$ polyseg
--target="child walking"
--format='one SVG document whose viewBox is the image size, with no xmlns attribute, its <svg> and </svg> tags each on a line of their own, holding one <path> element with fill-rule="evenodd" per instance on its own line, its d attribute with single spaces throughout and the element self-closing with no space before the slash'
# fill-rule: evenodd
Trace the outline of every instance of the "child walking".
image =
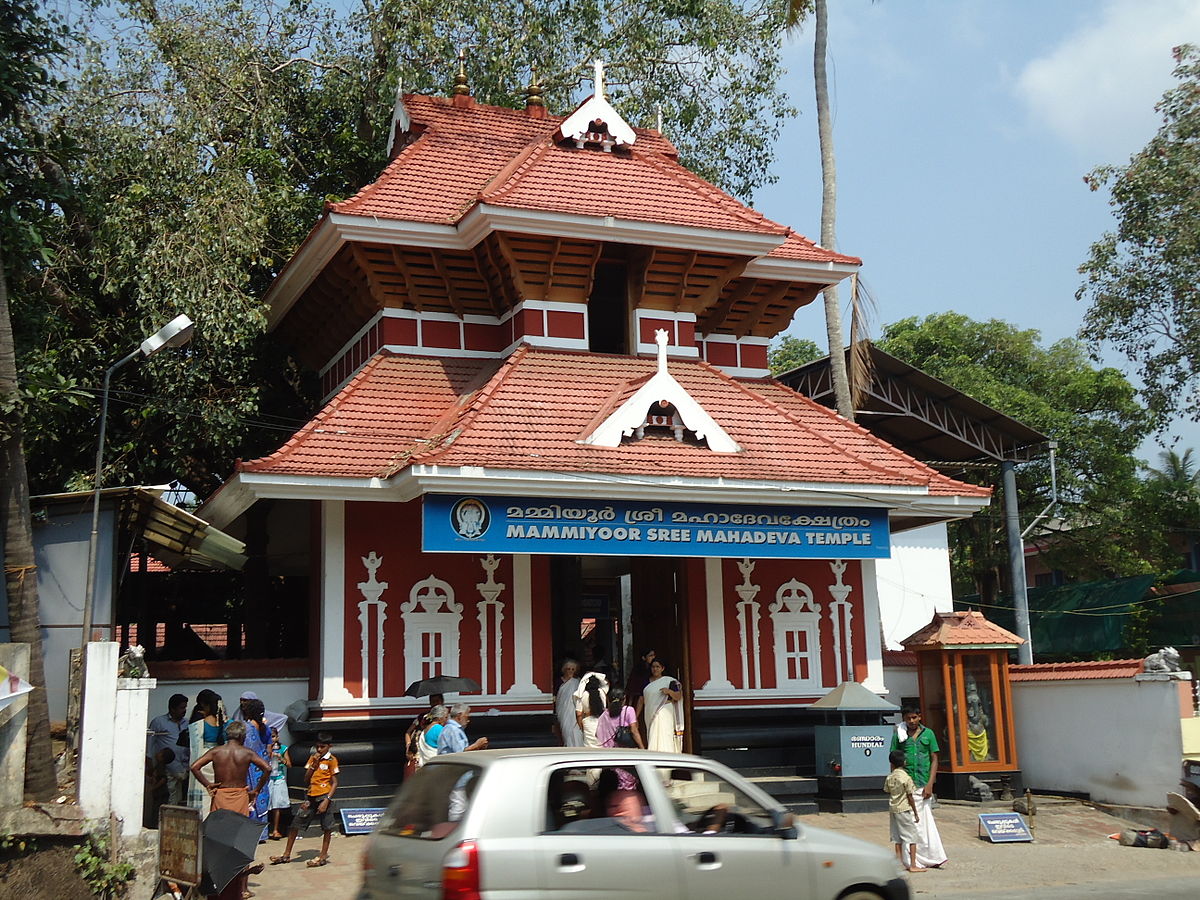
<svg viewBox="0 0 1200 900">
<path fill-rule="evenodd" d="M 889 755 L 891 771 L 884 784 L 884 790 L 889 794 L 890 834 L 900 863 L 910 872 L 926 872 L 926 868 L 917 864 L 917 848 L 919 815 L 914 797 L 916 786 L 905 768 L 905 753 L 901 750 L 894 750 Z"/>
<path fill-rule="evenodd" d="M 327 865 L 331 835 L 336 825 L 337 817 L 332 801 L 338 785 L 338 760 L 332 753 L 332 737 L 326 733 L 318 733 L 314 749 L 305 766 L 306 797 L 293 821 L 283 855 L 269 857 L 272 865 L 291 863 L 291 853 L 299 831 L 307 827 L 314 818 L 318 819 L 323 835 L 321 853 L 306 863 L 309 868 Z"/>
<path fill-rule="evenodd" d="M 291 765 L 288 746 L 280 744 L 278 729 L 272 729 L 272 739 L 267 760 L 271 766 L 271 772 L 269 784 L 270 836 L 272 840 L 282 839 L 284 835 L 280 830 L 281 811 L 290 807 L 290 801 L 287 783 L 287 770 Z"/>
</svg>

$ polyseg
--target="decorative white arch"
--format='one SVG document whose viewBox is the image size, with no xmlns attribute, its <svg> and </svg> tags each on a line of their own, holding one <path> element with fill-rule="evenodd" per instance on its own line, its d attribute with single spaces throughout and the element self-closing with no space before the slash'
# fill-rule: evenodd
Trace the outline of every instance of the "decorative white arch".
<svg viewBox="0 0 1200 900">
<path fill-rule="evenodd" d="M 773 621 L 776 688 L 809 689 L 822 687 L 819 642 L 819 625 L 821 606 L 814 601 L 811 587 L 793 578 L 778 588 L 775 601 L 768 608 Z"/>
<path fill-rule="evenodd" d="M 462 604 L 456 602 L 453 587 L 432 575 L 414 584 L 409 593 L 409 601 L 401 605 L 405 636 L 405 684 L 443 673 L 459 675 L 459 632 L 462 615 Z"/>
</svg>

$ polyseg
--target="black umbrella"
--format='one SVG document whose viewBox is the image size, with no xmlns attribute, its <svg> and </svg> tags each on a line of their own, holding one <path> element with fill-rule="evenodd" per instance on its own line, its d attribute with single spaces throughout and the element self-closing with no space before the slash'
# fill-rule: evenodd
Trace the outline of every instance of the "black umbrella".
<svg viewBox="0 0 1200 900">
<path fill-rule="evenodd" d="M 439 675 L 417 681 L 410 684 L 405 693 L 406 696 L 417 697 L 454 692 L 465 693 L 481 691 L 481 687 L 475 680 L 465 677 L 450 675 Z"/>
<path fill-rule="evenodd" d="M 231 810 L 213 810 L 202 824 L 203 846 L 203 863 L 206 880 L 204 890 L 213 893 L 219 893 L 245 868 L 254 862 L 259 838 L 263 828 L 262 824 Z"/>
</svg>

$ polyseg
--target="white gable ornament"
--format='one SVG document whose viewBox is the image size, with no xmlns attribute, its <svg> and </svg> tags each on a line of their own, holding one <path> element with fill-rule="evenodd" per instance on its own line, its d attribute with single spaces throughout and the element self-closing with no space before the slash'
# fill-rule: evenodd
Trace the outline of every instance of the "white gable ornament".
<svg viewBox="0 0 1200 900">
<path fill-rule="evenodd" d="M 361 673 L 362 697 L 370 698 L 372 686 L 369 662 L 373 644 L 376 664 L 374 684 L 377 696 L 383 696 L 384 656 L 384 627 L 387 617 L 387 603 L 380 598 L 389 587 L 389 583 L 377 581 L 377 571 L 384 560 L 374 551 L 370 551 L 368 556 L 361 558 L 368 573 L 368 581 L 357 583 L 357 587 L 365 599 L 358 603 L 361 646 Z M 376 611 L 375 629 L 372 641 L 368 631 L 372 606 Z"/>
<path fill-rule="evenodd" d="M 715 452 L 734 453 L 742 449 L 668 372 L 666 351 L 669 333 L 660 328 L 656 333 L 658 348 L 658 367 L 656 373 L 581 442 L 586 445 L 616 448 L 625 437 L 641 438 L 647 426 L 661 425 L 672 430 L 677 440 L 682 440 L 684 429 L 693 433 L 697 441 L 705 441 L 709 449 Z"/>
<path fill-rule="evenodd" d="M 573 141 L 578 148 L 582 148 L 588 143 L 598 144 L 608 153 L 615 146 L 630 146 L 636 141 L 636 134 L 604 97 L 604 82 L 603 61 L 595 60 L 594 94 L 583 102 L 560 126 L 559 133 L 562 139 Z"/>
</svg>

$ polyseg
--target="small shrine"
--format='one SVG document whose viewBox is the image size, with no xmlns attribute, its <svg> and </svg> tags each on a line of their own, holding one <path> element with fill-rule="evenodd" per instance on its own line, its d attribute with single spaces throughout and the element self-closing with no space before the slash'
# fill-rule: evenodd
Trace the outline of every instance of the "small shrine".
<svg viewBox="0 0 1200 900">
<path fill-rule="evenodd" d="M 939 796 L 955 799 L 984 799 L 988 789 L 997 797 L 1022 790 L 1013 726 L 1008 653 L 1023 642 L 1021 638 L 991 622 L 978 610 L 936 613 L 930 623 L 902 642 L 904 648 L 917 654 L 920 698 L 924 724 L 933 730 L 941 747 L 935 788 Z"/>
</svg>

